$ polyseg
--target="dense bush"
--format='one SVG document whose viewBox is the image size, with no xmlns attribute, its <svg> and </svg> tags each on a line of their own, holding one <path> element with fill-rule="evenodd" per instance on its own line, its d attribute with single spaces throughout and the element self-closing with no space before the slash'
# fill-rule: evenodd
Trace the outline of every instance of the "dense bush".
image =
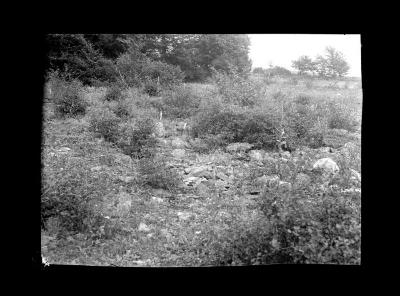
<svg viewBox="0 0 400 296">
<path fill-rule="evenodd" d="M 149 95 L 150 96 L 157 96 L 160 94 L 161 88 L 157 82 L 152 80 L 148 80 L 144 83 L 143 90 L 143 91 Z"/>
<path fill-rule="evenodd" d="M 62 78 L 57 78 L 55 84 L 53 80 L 55 87 L 52 87 L 53 98 L 52 96 L 55 108 L 55 115 L 60 118 L 71 116 L 81 115 L 85 114 L 88 104 L 84 99 L 81 90 L 82 85 L 78 80 L 67 81 Z"/>
<path fill-rule="evenodd" d="M 57 221 L 61 230 L 81 232 L 91 230 L 96 227 L 95 221 L 100 217 L 95 210 L 94 203 L 101 202 L 108 185 L 108 179 L 103 176 L 94 176 L 82 161 L 73 158 L 63 157 L 58 157 L 51 162 L 51 166 L 46 169 L 43 178 L 41 204 L 41 217 L 42 227 L 46 227 L 48 219 L 52 218 Z"/>
<path fill-rule="evenodd" d="M 180 85 L 168 90 L 164 91 L 163 96 L 163 108 L 167 117 L 176 118 L 187 118 L 193 115 L 197 112 L 200 105 L 200 98 L 192 92 L 191 88 L 187 86 Z"/>
<path fill-rule="evenodd" d="M 114 142 L 118 139 L 119 135 L 119 129 L 118 124 L 120 123 L 120 119 L 112 111 L 107 108 L 95 108 L 90 111 L 89 118 L 89 130 L 103 137 L 106 141 Z"/>
<path fill-rule="evenodd" d="M 353 132 L 357 129 L 358 123 L 354 118 L 352 115 L 351 111 L 344 106 L 339 105 L 339 104 L 332 103 L 330 104 L 329 105 L 329 116 L 328 120 L 329 128 L 334 129 L 343 129 L 348 131 Z"/>
<path fill-rule="evenodd" d="M 146 81 L 159 82 L 163 86 L 168 87 L 182 82 L 184 78 L 184 74 L 178 66 L 174 66 L 160 61 L 154 61 L 136 52 L 126 53 L 120 56 L 117 61 L 117 67 L 119 71 L 124 78 L 125 82 L 130 86 L 141 87 Z"/>
<path fill-rule="evenodd" d="M 361 223 L 360 216 L 360 194 L 356 192 L 349 195 L 331 189 L 321 192 L 312 186 L 308 192 L 298 190 L 285 195 L 271 189 L 265 191 L 259 202 L 262 209 L 271 225 L 271 247 L 269 257 L 275 258 L 276 263 L 320 263 L 343 264 L 360 264 Z"/>
<path fill-rule="evenodd" d="M 215 71 L 214 70 L 213 79 L 217 86 L 219 94 L 223 97 L 224 102 L 234 104 L 241 106 L 253 106 L 257 103 L 261 96 L 264 88 L 264 84 L 253 80 L 247 79 L 237 74 L 234 70 L 232 74 L 226 74 Z"/>
<path fill-rule="evenodd" d="M 276 129 L 277 123 L 275 118 L 256 110 L 243 109 L 239 107 L 231 106 L 221 107 L 223 106 L 213 106 L 201 112 L 196 116 L 192 130 L 193 136 L 202 138 L 216 146 L 224 146 L 234 142 L 246 142 L 254 145 L 255 148 L 274 149 L 276 146 Z"/>
<path fill-rule="evenodd" d="M 118 146 L 121 148 L 124 153 L 132 157 L 139 158 L 150 157 L 154 155 L 157 142 L 155 138 L 151 135 L 155 132 L 155 126 L 154 121 L 150 118 L 141 118 L 143 119 L 138 119 L 133 127 L 129 124 L 122 125 L 120 131 L 121 136 L 118 142 Z"/>
<path fill-rule="evenodd" d="M 114 84 L 109 88 L 108 88 L 107 92 L 104 98 L 105 101 L 118 101 L 122 99 L 122 97 L 123 99 L 122 90 L 118 85 Z"/>
</svg>

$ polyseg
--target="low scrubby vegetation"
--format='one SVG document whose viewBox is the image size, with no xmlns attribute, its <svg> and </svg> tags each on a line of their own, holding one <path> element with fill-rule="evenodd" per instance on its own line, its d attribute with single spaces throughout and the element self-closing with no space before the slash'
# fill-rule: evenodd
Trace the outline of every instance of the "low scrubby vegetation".
<svg viewBox="0 0 400 296">
<path fill-rule="evenodd" d="M 338 98 L 338 88 L 320 85 L 320 79 L 291 75 L 280 69 L 284 76 L 265 75 L 261 78 L 247 75 L 234 67 L 211 69 L 208 84 L 192 83 L 184 84 L 185 75 L 189 73 L 192 79 L 204 72 L 183 72 L 179 67 L 131 51 L 122 53 L 115 60 L 104 74 L 94 77 L 102 86 L 89 86 L 65 74 L 50 72 L 46 86 L 46 113 L 50 109 L 56 115 L 46 121 L 44 131 L 41 218 L 43 233 L 51 242 L 45 245 L 45 253 L 56 262 L 133 266 L 133 262 L 147 258 L 152 266 L 167 266 L 250 265 L 284 263 L 360 264 L 361 224 L 361 204 L 360 181 L 356 173 L 361 171 L 359 132 L 359 90 L 348 88 L 340 90 L 346 98 Z M 331 157 L 340 169 L 339 173 L 328 175 L 313 167 L 315 161 L 324 157 Z M 248 150 L 255 150 L 264 156 L 251 156 Z M 269 179 L 261 186 L 259 179 Z M 114 80 L 105 79 L 107 72 Z M 239 149 L 231 148 L 236 142 Z M 199 180 L 199 184 L 187 186 Z"/>
</svg>

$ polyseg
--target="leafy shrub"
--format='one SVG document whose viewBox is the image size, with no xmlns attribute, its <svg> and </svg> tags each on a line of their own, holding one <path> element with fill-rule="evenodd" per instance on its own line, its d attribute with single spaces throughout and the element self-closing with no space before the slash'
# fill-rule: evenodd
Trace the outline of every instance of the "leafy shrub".
<svg viewBox="0 0 400 296">
<path fill-rule="evenodd" d="M 120 100 L 113 106 L 112 110 L 119 118 L 124 119 L 129 118 L 131 115 L 131 107 L 130 103 L 126 100 Z"/>
<path fill-rule="evenodd" d="M 319 263 L 342 264 L 360 264 L 360 245 L 361 239 L 360 201 L 359 193 L 355 193 L 351 198 L 338 191 L 330 190 L 319 192 L 316 188 L 308 188 L 310 192 L 294 191 L 285 196 L 273 190 L 266 190 L 260 200 L 260 206 L 271 225 L 271 245 L 270 256 L 278 263 Z"/>
<path fill-rule="evenodd" d="M 169 168 L 164 160 L 157 158 L 143 158 L 139 161 L 138 168 L 140 175 L 140 181 L 142 185 L 146 185 L 150 186 L 154 188 L 159 188 L 174 191 L 177 187 L 179 183 L 179 176 L 175 170 Z"/>
<path fill-rule="evenodd" d="M 150 96 L 157 96 L 159 95 L 161 90 L 159 85 L 155 81 L 151 80 L 147 80 L 144 84 L 144 92 L 148 94 Z"/>
<path fill-rule="evenodd" d="M 69 82 L 62 79 L 59 79 L 57 87 L 54 91 L 54 95 L 53 100 L 55 107 L 55 115 L 58 117 L 63 118 L 67 116 L 72 116 L 81 115 L 85 114 L 88 103 L 84 99 L 82 95 L 81 90 L 82 85 L 78 80 L 73 80 Z"/>
<path fill-rule="evenodd" d="M 277 123 L 274 117 L 257 110 L 249 110 L 234 106 L 213 106 L 202 111 L 196 116 L 192 130 L 193 136 L 205 139 L 209 144 L 223 146 L 235 142 L 246 142 L 254 145 L 255 148 L 274 149 L 276 141 L 276 129 Z"/>
<path fill-rule="evenodd" d="M 169 90 L 166 90 L 163 94 L 163 108 L 167 117 L 178 118 L 187 118 L 193 115 L 197 112 L 200 105 L 200 98 L 193 93 L 190 87 L 181 85 L 182 86 L 176 86 Z"/>
<path fill-rule="evenodd" d="M 243 77 L 234 72 L 232 74 L 228 75 L 220 72 L 214 71 L 213 78 L 214 81 L 217 86 L 219 94 L 223 97 L 225 103 L 229 103 L 236 104 L 240 106 L 254 106 L 257 102 L 262 94 L 263 88 L 263 84 Z"/>
<path fill-rule="evenodd" d="M 120 87 L 114 84 L 108 89 L 104 99 L 106 101 L 117 101 L 121 100 L 123 96 L 122 95 L 122 91 Z"/>
<path fill-rule="evenodd" d="M 150 118 L 144 118 L 136 121 L 134 128 L 128 124 L 122 126 L 120 130 L 121 136 L 118 142 L 118 146 L 122 149 L 124 153 L 132 157 L 139 158 L 150 157 L 154 154 L 157 141 L 152 135 L 155 129 L 154 121 Z"/>
<path fill-rule="evenodd" d="M 148 58 L 144 55 L 136 51 L 134 52 L 122 54 L 117 60 L 117 67 L 127 84 L 130 86 L 140 87 L 146 81 L 159 81 L 160 85 L 168 87 L 182 82 L 184 78 L 184 73 L 180 70 L 179 66 L 176 66 L 159 61 L 154 61 Z"/>
<path fill-rule="evenodd" d="M 118 125 L 120 122 L 120 118 L 117 117 L 112 111 L 107 108 L 97 108 L 92 110 L 91 111 L 89 117 L 89 130 L 101 136 L 106 140 L 111 142 L 115 142 L 118 138 L 119 134 L 119 129 Z"/>
<path fill-rule="evenodd" d="M 58 157 L 51 162 L 44 172 L 42 187 L 41 208 L 41 217 L 42 227 L 50 226 L 45 222 L 50 218 L 56 219 L 59 225 L 60 230 L 75 231 L 86 231 L 91 230 L 96 227 L 95 222 L 99 216 L 95 209 L 94 204 L 101 201 L 103 196 L 109 185 L 108 179 L 101 175 L 97 176 L 93 175 L 81 159 L 77 159 L 65 157 Z"/>
<path fill-rule="evenodd" d="M 329 113 L 329 117 L 328 122 L 329 128 L 334 129 L 344 129 L 349 131 L 352 132 L 356 131 L 358 124 L 358 122 L 354 119 L 350 110 L 345 107 L 347 106 L 340 106 L 342 105 L 332 103 L 329 107 L 330 112 Z"/>
</svg>

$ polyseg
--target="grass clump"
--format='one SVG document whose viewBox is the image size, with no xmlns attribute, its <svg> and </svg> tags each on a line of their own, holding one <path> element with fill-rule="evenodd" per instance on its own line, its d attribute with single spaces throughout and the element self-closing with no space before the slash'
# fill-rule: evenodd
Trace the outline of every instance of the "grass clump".
<svg viewBox="0 0 400 296">
<path fill-rule="evenodd" d="M 119 129 L 118 125 L 120 122 L 120 118 L 117 117 L 112 111 L 107 108 L 96 108 L 90 111 L 89 118 L 89 130 L 95 133 L 100 136 L 104 137 L 104 139 L 111 142 L 115 142 L 118 138 L 119 134 Z"/>
<path fill-rule="evenodd" d="M 266 190 L 260 200 L 260 206 L 267 218 L 271 223 L 271 246 L 269 255 L 274 261 L 269 263 L 318 263 L 341 264 L 360 264 L 361 223 L 359 210 L 360 206 L 360 193 L 353 193 L 352 197 L 346 196 L 337 190 L 328 190 L 321 192 L 317 188 L 308 187 L 308 193 L 303 190 L 293 191 L 285 196 L 273 190 Z"/>
<path fill-rule="evenodd" d="M 45 171 L 43 182 L 41 202 L 41 219 L 43 228 L 51 227 L 51 220 L 57 224 L 60 231 L 83 232 L 92 230 L 96 227 L 99 216 L 95 209 L 95 204 L 101 201 L 102 197 L 107 189 L 109 181 L 103 176 L 94 176 L 83 161 L 65 157 L 58 157 L 49 164 Z"/>
<path fill-rule="evenodd" d="M 81 90 L 82 84 L 78 80 L 68 81 L 58 78 L 58 82 L 56 87 L 53 91 L 53 102 L 55 107 L 54 111 L 57 118 L 74 117 L 78 115 L 84 115 L 89 104 L 84 100 Z"/>
<path fill-rule="evenodd" d="M 140 174 L 139 181 L 142 185 L 146 185 L 158 189 L 163 189 L 171 191 L 175 191 L 178 187 L 180 178 L 176 171 L 168 167 L 165 161 L 156 157 L 152 157 L 148 158 L 143 158 L 139 160 L 138 169 Z"/>
<path fill-rule="evenodd" d="M 358 122 L 356 121 L 352 115 L 352 113 L 349 109 L 342 105 L 331 103 L 329 107 L 330 110 L 329 115 L 328 124 L 329 128 L 334 129 L 342 129 L 346 130 L 350 132 L 355 132 L 358 126 Z"/>
<path fill-rule="evenodd" d="M 114 84 L 109 88 L 108 88 L 107 92 L 104 98 L 105 101 L 119 101 L 123 98 L 122 89 L 118 85 Z"/>
<path fill-rule="evenodd" d="M 155 124 L 153 119 L 149 118 L 141 118 L 136 121 L 133 127 L 129 123 L 121 126 L 121 136 L 118 142 L 118 146 L 121 148 L 124 153 L 132 157 L 137 158 L 151 157 L 155 152 L 156 145 L 157 143 L 156 139 L 152 136 L 155 130 Z"/>
<path fill-rule="evenodd" d="M 179 85 L 165 91 L 163 94 L 164 99 L 162 101 L 166 116 L 172 118 L 187 118 L 193 115 L 197 112 L 200 105 L 200 98 L 196 95 L 195 95 L 190 87 L 182 85 Z"/>
</svg>

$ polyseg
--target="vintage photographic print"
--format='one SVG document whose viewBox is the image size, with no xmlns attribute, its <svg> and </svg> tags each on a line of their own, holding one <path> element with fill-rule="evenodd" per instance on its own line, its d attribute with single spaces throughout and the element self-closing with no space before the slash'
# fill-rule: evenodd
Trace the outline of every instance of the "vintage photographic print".
<svg viewBox="0 0 400 296">
<path fill-rule="evenodd" d="M 135 267 L 174 267 L 239 266 L 285 264 L 361 265 L 361 119 L 363 94 L 361 79 L 361 34 L 47 34 L 46 39 L 46 66 L 43 105 L 41 221 L 41 257 L 44 266 L 64 265 Z"/>
</svg>

